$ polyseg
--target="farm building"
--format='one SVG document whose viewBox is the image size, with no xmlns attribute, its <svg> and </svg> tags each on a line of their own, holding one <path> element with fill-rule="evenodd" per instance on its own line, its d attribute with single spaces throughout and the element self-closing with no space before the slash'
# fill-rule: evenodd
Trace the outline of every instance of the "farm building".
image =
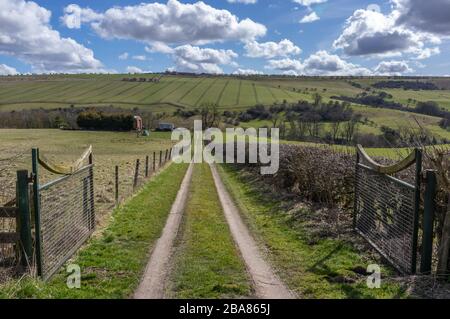
<svg viewBox="0 0 450 319">
<path fill-rule="evenodd" d="M 143 121 L 141 117 L 139 116 L 134 116 L 134 121 L 133 128 L 138 131 L 142 131 L 143 127 Z"/>
</svg>

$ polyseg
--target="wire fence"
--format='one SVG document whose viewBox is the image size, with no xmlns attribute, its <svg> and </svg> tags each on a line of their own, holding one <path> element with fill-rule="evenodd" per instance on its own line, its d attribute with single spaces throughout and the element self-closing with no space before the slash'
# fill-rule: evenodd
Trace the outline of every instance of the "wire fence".
<svg viewBox="0 0 450 319">
<path fill-rule="evenodd" d="M 361 235 L 367 239 L 377 250 L 403 273 L 410 273 L 412 265 L 414 261 L 415 247 L 413 246 L 415 206 L 415 187 L 390 176 L 376 172 L 358 162 L 356 172 L 356 192 L 355 227 Z"/>
<path fill-rule="evenodd" d="M 63 177 L 48 184 L 42 186 L 39 190 L 40 214 L 39 213 L 40 233 L 40 256 L 41 271 L 43 279 L 47 279 L 55 273 L 65 261 L 71 257 L 79 247 L 83 244 L 93 231 L 95 222 L 94 205 L 93 171 L 93 165 L 88 165 L 74 174 Z"/>
<path fill-rule="evenodd" d="M 103 215 L 138 192 L 145 183 L 171 160 L 172 149 L 163 149 L 130 161 L 131 156 L 127 155 L 126 160 L 108 169 L 104 160 L 98 167 L 90 164 L 72 174 L 60 176 L 43 169 L 39 170 L 38 187 L 35 191 L 30 190 L 31 198 L 37 193 L 39 212 L 36 220 L 32 218 L 32 228 L 34 248 L 33 252 L 38 272 L 44 280 L 51 277 L 79 248 L 90 236 L 100 221 L 96 217 L 97 212 L 101 211 Z M 9 279 L 20 270 L 18 250 L 18 243 L 3 243 L 0 239 L 0 283 Z M 0 211 L 0 236 L 17 232 L 17 224 L 15 216 L 7 219 Z M 12 181 L 0 199 L 0 209 L 7 201 L 14 206 L 15 186 L 16 181 L 9 168 L 8 180 Z M 30 202 L 33 215 L 36 215 L 36 206 Z"/>
<path fill-rule="evenodd" d="M 131 196 L 145 184 L 147 180 L 156 174 L 164 165 L 171 160 L 172 154 L 172 149 L 165 149 L 151 154 L 144 157 L 138 158 L 134 161 L 133 165 L 116 165 L 114 169 L 114 201 L 116 206 L 124 201 Z"/>
</svg>

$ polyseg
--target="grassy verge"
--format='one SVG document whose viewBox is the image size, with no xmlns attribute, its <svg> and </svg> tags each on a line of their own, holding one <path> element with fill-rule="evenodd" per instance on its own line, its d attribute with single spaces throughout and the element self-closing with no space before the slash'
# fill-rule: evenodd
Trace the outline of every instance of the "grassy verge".
<svg viewBox="0 0 450 319">
<path fill-rule="evenodd" d="M 178 251 L 174 263 L 174 269 L 171 282 L 173 283 L 169 295 L 176 298 L 237 298 L 251 295 L 251 288 L 245 267 L 235 246 L 222 210 L 209 166 L 205 164 L 195 165 L 192 184 L 186 209 L 183 227 L 184 231 L 179 243 Z"/>
<path fill-rule="evenodd" d="M 280 276 L 288 286 L 300 296 L 307 298 L 401 298 L 406 296 L 400 285 L 383 279 L 383 276 L 390 276 L 390 270 L 382 268 L 382 284 L 380 289 L 368 289 L 366 285 L 366 276 L 357 274 L 366 269 L 369 264 L 378 263 L 367 255 L 361 254 L 349 244 L 341 240 L 324 238 L 314 242 L 308 241 L 308 232 L 299 220 L 281 208 L 282 203 L 276 202 L 250 184 L 231 166 L 221 165 L 219 171 L 227 188 L 239 207 L 243 216 L 258 241 L 267 247 L 268 258 L 279 272 Z"/>
<path fill-rule="evenodd" d="M 165 224 L 169 212 L 187 168 L 187 164 L 177 165 L 173 164 L 156 176 L 143 188 L 142 192 L 127 203 L 114 211 L 110 224 L 101 237 L 91 240 L 71 263 L 81 266 L 81 289 L 68 289 L 66 283 L 66 274 L 63 270 L 47 283 L 29 278 L 24 278 L 18 282 L 11 283 L 0 288 L 0 298 L 126 298 L 131 296 L 138 284 L 144 268 L 148 260 L 150 248 L 158 239 Z"/>
</svg>

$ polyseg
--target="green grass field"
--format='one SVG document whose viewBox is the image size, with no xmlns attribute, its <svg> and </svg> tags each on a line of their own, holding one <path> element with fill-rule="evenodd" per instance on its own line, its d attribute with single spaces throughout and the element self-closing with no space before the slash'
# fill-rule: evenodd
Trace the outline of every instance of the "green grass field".
<svg viewBox="0 0 450 319">
<path fill-rule="evenodd" d="M 79 265 L 81 269 L 81 289 L 69 289 L 66 284 L 68 274 L 63 269 L 47 283 L 27 277 L 0 286 L 0 299 L 8 298 L 86 298 L 91 299 L 130 298 L 137 287 L 149 257 L 149 251 L 161 234 L 172 205 L 187 168 L 186 164 L 172 165 L 151 180 L 144 188 L 142 192 L 124 205 L 115 210 L 108 226 L 101 236 L 92 238 L 71 262 Z M 157 198 L 154 194 L 158 194 Z"/>
<path fill-rule="evenodd" d="M 241 111 L 257 104 L 270 105 L 277 102 L 295 102 L 299 100 L 313 101 L 313 94 L 319 93 L 327 103 L 334 96 L 354 96 L 361 93 L 372 84 L 384 78 L 374 79 L 370 78 L 354 79 L 268 77 L 244 78 L 229 76 L 180 76 L 164 75 L 160 82 L 132 82 L 122 81 L 123 78 L 136 77 L 152 78 L 159 75 L 116 75 L 61 75 L 33 77 L 0 77 L 0 111 L 43 108 L 50 109 L 72 106 L 104 106 L 113 105 L 117 107 L 146 109 L 158 113 L 170 114 L 180 108 L 190 109 L 198 108 L 205 103 L 216 103 L 221 110 L 234 110 Z M 381 127 L 386 126 L 396 129 L 400 127 L 417 128 L 417 123 L 437 137 L 450 139 L 450 131 L 439 127 L 440 118 L 413 113 L 358 105 L 354 104 L 352 108 L 370 122 L 359 127 L 361 133 L 381 134 Z M 381 90 L 393 95 L 393 101 L 408 105 L 408 100 L 425 101 L 435 101 L 443 108 L 450 109 L 450 89 L 435 91 L 420 91 L 392 89 Z M 363 88 L 357 88 L 351 85 L 350 81 L 360 83 Z M 268 123 L 251 123 L 258 127 Z M 431 79 L 438 84 L 445 80 Z M 251 124 L 242 123 L 243 127 Z"/>
<path fill-rule="evenodd" d="M 31 170 L 31 151 L 32 147 L 38 147 L 41 153 L 55 163 L 73 163 L 89 145 L 93 145 L 94 162 L 95 166 L 94 171 L 98 219 L 101 223 L 104 213 L 109 211 L 114 204 L 114 192 L 113 187 L 115 165 L 119 165 L 120 188 L 121 198 L 126 198 L 132 191 L 132 185 L 136 159 L 140 159 L 143 164 L 146 156 L 153 157 L 153 152 L 157 152 L 158 157 L 160 151 L 171 147 L 170 133 L 164 133 L 152 132 L 150 137 L 137 138 L 134 132 L 105 132 L 83 131 L 67 131 L 55 129 L 0 129 L 0 159 L 20 157 L 11 161 L 0 163 L 0 205 L 15 197 L 15 178 L 16 170 L 23 169 Z M 42 170 L 41 183 L 47 182 L 56 178 L 57 176 Z"/>
<path fill-rule="evenodd" d="M 160 83 L 148 82 L 124 82 L 120 76 L 102 76 L 81 78 L 72 76 L 48 78 L 41 80 L 0 81 L 0 110 L 14 110 L 41 107 L 45 108 L 64 107 L 71 105 L 107 105 L 111 104 L 128 107 L 153 107 L 166 103 L 191 108 L 197 107 L 206 102 L 217 103 L 223 108 L 244 108 L 253 106 L 257 103 L 268 105 L 285 100 L 293 102 L 305 97 L 301 94 L 294 92 L 287 93 L 285 88 L 262 81 L 255 81 L 248 79 L 209 77 L 186 77 L 164 76 Z"/>
</svg>

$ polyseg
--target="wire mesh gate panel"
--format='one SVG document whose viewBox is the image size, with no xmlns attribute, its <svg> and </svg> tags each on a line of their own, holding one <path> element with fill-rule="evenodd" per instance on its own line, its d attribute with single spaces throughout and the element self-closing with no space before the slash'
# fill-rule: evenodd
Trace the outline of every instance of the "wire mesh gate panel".
<svg viewBox="0 0 450 319">
<path fill-rule="evenodd" d="M 44 280 L 52 276 L 76 251 L 89 237 L 94 230 L 95 216 L 94 210 L 93 173 L 92 175 L 93 165 L 91 164 L 70 175 L 65 176 L 40 187 L 38 193 L 39 207 L 40 249 L 40 265 L 41 275 Z"/>
<path fill-rule="evenodd" d="M 386 258 L 399 270 L 403 273 L 410 273 L 415 259 L 416 250 L 414 243 L 415 230 L 416 187 L 386 174 L 379 173 L 358 162 L 356 170 L 356 188 L 355 227 L 358 232 L 365 238 Z"/>
</svg>

